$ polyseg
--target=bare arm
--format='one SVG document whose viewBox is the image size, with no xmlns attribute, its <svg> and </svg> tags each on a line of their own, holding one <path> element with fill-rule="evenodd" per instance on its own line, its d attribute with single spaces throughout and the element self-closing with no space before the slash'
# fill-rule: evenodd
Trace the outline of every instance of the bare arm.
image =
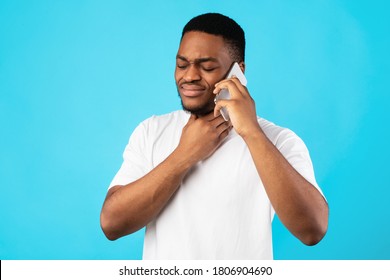
<svg viewBox="0 0 390 280">
<path fill-rule="evenodd" d="M 227 135 L 231 127 L 225 122 L 221 116 L 214 117 L 212 114 L 205 117 L 199 118 L 192 115 L 183 130 L 179 145 L 166 159 L 150 172 L 138 180 L 123 186 L 115 186 L 110 189 L 107 195 L 101 211 L 101 225 L 104 232 L 108 239 L 113 240 L 123 236 L 134 232 L 143 227 L 158 215 L 178 188 L 184 176 L 193 165 L 212 154 L 220 143 Z"/>
<path fill-rule="evenodd" d="M 289 230 L 293 234 L 304 243 L 308 245 L 313 245 L 319 242 L 326 233 L 328 224 L 328 205 L 318 190 L 313 186 L 294 169 L 279 151 L 269 140 L 264 133 L 258 123 L 255 108 L 254 102 L 246 88 L 240 84 L 237 79 L 231 79 L 222 81 L 216 85 L 215 93 L 218 93 L 221 88 L 228 88 L 231 95 L 231 100 L 222 100 L 218 102 L 215 108 L 215 113 L 222 107 L 227 107 L 230 115 L 233 126 L 237 132 L 245 141 L 249 149 L 257 170 L 266 190 L 268 196 L 278 216 L 282 222 Z"/>
<path fill-rule="evenodd" d="M 298 238 L 304 243 L 308 245 L 313 245 L 319 242 L 326 233 L 328 220 L 328 207 L 323 197 L 318 190 L 296 171 L 268 139 L 260 129 L 249 135 L 243 137 L 248 146 L 257 169 L 265 187 L 267 193 L 278 216 L 286 227 Z"/>
</svg>

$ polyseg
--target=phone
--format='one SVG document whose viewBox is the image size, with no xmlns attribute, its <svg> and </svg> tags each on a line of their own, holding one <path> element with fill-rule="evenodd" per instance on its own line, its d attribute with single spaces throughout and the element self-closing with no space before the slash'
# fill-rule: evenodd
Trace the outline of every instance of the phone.
<svg viewBox="0 0 390 280">
<path fill-rule="evenodd" d="M 225 78 L 226 79 L 233 77 L 231 76 L 236 76 L 241 83 L 242 85 L 246 86 L 247 82 L 246 78 L 239 65 L 237 62 L 234 62 Z M 215 102 L 222 99 L 230 99 L 230 94 L 228 90 L 226 89 L 222 89 L 217 95 L 215 98 Z M 224 107 L 222 107 L 220 111 L 221 114 L 225 120 L 225 121 L 229 121 L 230 117 L 229 116 L 228 110 Z"/>
</svg>

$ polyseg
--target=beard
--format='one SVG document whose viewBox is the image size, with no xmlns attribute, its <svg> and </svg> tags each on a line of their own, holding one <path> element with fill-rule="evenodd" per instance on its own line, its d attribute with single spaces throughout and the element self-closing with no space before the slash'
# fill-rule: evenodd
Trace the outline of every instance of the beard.
<svg viewBox="0 0 390 280">
<path fill-rule="evenodd" d="M 178 90 L 178 94 L 181 101 L 181 103 L 183 110 L 192 114 L 199 116 L 203 116 L 207 115 L 212 112 L 213 112 L 215 105 L 214 101 L 213 100 L 205 102 L 204 104 L 201 104 L 197 106 L 189 107 L 184 104 L 179 92 Z"/>
</svg>

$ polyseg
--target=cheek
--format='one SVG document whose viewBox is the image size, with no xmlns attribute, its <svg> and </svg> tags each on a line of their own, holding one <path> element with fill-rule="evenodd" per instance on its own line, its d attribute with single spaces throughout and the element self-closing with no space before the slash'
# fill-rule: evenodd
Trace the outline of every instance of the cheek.
<svg viewBox="0 0 390 280">
<path fill-rule="evenodd" d="M 215 88 L 215 84 L 223 79 L 219 76 L 221 75 L 216 75 L 214 76 L 208 77 L 208 79 L 206 81 L 210 88 L 213 89 Z"/>
<path fill-rule="evenodd" d="M 177 85 L 180 80 L 182 76 L 180 73 L 181 72 L 178 72 L 175 68 L 174 74 L 174 78 Z"/>
</svg>

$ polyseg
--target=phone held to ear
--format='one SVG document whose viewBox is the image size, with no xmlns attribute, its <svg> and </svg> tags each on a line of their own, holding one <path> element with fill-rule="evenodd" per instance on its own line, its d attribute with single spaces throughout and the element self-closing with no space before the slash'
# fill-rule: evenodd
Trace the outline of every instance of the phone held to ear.
<svg viewBox="0 0 390 280">
<path fill-rule="evenodd" d="M 234 76 L 238 78 L 242 85 L 246 86 L 247 82 L 246 78 L 239 65 L 237 62 L 234 62 L 230 70 L 225 78 L 226 79 L 228 79 Z M 222 89 L 217 95 L 215 98 L 215 102 L 222 99 L 230 99 L 230 94 L 228 90 L 226 89 Z M 220 111 L 221 114 L 225 120 L 225 121 L 229 121 L 230 117 L 229 116 L 228 110 L 224 107 L 222 107 Z"/>
</svg>

